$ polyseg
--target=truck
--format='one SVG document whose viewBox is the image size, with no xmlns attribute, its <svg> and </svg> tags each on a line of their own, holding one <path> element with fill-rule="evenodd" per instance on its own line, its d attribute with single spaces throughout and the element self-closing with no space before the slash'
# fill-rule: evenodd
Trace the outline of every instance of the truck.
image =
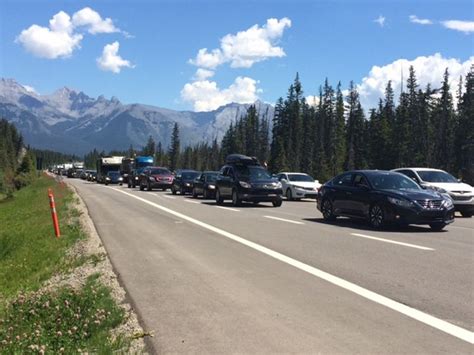
<svg viewBox="0 0 474 355">
<path fill-rule="evenodd" d="M 96 163 L 97 177 L 97 183 L 105 183 L 106 174 L 110 171 L 119 171 L 122 163 L 123 156 L 106 156 L 98 159 Z"/>
<path fill-rule="evenodd" d="M 68 178 L 78 178 L 81 172 L 83 171 L 84 167 L 84 163 L 82 162 L 73 162 L 72 165 L 72 167 L 67 170 L 67 174 Z"/>
<path fill-rule="evenodd" d="M 153 166 L 154 162 L 154 160 L 152 156 L 138 156 L 134 158 L 134 165 L 132 171 L 131 176 L 128 180 L 127 186 L 130 188 L 132 187 L 134 188 L 138 185 L 140 176 L 140 174 L 143 170 L 145 168 L 149 166 Z"/>
</svg>

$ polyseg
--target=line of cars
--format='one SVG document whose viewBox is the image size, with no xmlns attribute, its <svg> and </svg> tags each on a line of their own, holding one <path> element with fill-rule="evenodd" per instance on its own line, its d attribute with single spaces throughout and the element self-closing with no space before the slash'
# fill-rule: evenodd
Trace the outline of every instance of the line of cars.
<svg viewBox="0 0 474 355">
<path fill-rule="evenodd" d="M 208 171 L 200 172 L 188 169 L 179 169 L 173 172 L 164 167 L 153 166 L 153 158 L 140 156 L 135 158 L 111 157 L 102 158 L 98 163 L 97 182 L 125 184 L 130 188 L 170 190 L 172 194 L 190 194 L 195 198 L 214 199 L 218 205 L 223 204 L 225 200 L 230 200 L 233 206 L 239 206 L 245 202 L 256 204 L 269 201 L 275 207 L 281 206 L 284 198 L 288 201 L 306 198 L 316 199 L 317 205 L 325 220 L 330 221 L 340 216 L 367 220 L 372 227 L 377 228 L 390 224 L 406 225 L 411 224 L 427 224 L 434 230 L 440 230 L 454 221 L 454 212 L 459 210 L 464 217 L 471 217 L 474 211 L 474 189 L 441 170 L 424 168 L 401 168 L 390 171 L 366 170 L 345 172 L 331 179 L 323 185 L 306 174 L 294 172 L 283 172 L 273 175 L 255 158 L 237 154 L 231 154 L 226 159 L 220 171 Z M 94 171 L 86 174 L 86 179 L 93 175 Z"/>
</svg>

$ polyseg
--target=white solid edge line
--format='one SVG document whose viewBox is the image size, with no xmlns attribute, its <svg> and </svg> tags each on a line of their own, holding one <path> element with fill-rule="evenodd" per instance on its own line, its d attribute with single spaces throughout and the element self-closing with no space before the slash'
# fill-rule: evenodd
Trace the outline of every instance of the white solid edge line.
<svg viewBox="0 0 474 355">
<path fill-rule="evenodd" d="M 387 239 L 370 236 L 362 234 L 355 233 L 351 233 L 351 235 L 356 236 L 363 238 L 375 240 L 393 244 L 419 249 L 424 250 L 430 251 L 434 251 L 435 249 L 418 245 L 400 242 Z"/>
<path fill-rule="evenodd" d="M 446 333 L 458 338 L 469 343 L 474 344 L 474 332 L 470 331 L 428 314 L 411 307 L 405 305 L 352 283 L 294 259 L 253 242 L 247 240 L 238 236 L 188 216 L 129 193 L 115 188 L 111 188 L 114 190 L 132 197 L 163 211 L 164 211 L 184 220 L 221 235 L 225 237 L 276 259 L 310 274 L 365 298 L 369 300 L 384 306 Z"/>
<path fill-rule="evenodd" d="M 295 221 L 287 219 L 271 216 L 266 215 L 262 217 L 276 220 L 285 222 L 294 224 L 303 225 L 305 224 L 303 222 Z"/>
<path fill-rule="evenodd" d="M 214 206 L 221 209 L 232 211 L 239 212 L 240 212 L 240 210 L 228 207 L 222 206 Z"/>
<path fill-rule="evenodd" d="M 202 204 L 200 202 L 187 199 L 185 199 L 185 202 L 196 204 Z"/>
<path fill-rule="evenodd" d="M 175 197 L 166 195 L 162 195 L 163 197 L 171 199 L 175 199 Z"/>
</svg>

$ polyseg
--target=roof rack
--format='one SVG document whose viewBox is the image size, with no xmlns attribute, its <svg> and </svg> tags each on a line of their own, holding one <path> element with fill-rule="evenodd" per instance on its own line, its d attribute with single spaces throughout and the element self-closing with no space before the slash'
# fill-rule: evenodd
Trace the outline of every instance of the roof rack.
<svg viewBox="0 0 474 355">
<path fill-rule="evenodd" d="M 255 157 L 246 156 L 241 154 L 231 154 L 227 156 L 225 160 L 226 164 L 233 164 L 252 165 L 260 165 L 260 164 L 257 158 Z"/>
</svg>

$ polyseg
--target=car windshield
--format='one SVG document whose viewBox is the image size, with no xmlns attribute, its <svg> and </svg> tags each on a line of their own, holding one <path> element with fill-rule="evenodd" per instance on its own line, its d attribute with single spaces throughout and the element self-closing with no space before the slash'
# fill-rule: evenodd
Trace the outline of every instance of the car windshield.
<svg viewBox="0 0 474 355">
<path fill-rule="evenodd" d="M 108 176 L 115 177 L 119 176 L 121 174 L 117 171 L 111 171 L 107 173 Z"/>
<path fill-rule="evenodd" d="M 172 173 L 169 170 L 165 169 L 152 169 L 150 173 L 153 175 L 161 175 L 166 174 L 168 175 Z"/>
<path fill-rule="evenodd" d="M 206 174 L 205 179 L 206 182 L 215 182 L 217 178 L 217 174 Z"/>
<path fill-rule="evenodd" d="M 288 177 L 289 181 L 296 182 L 314 182 L 314 179 L 310 176 L 306 174 L 288 174 Z"/>
<path fill-rule="evenodd" d="M 185 180 L 192 180 L 199 176 L 201 174 L 198 172 L 183 172 L 182 175 L 182 179 Z"/>
<path fill-rule="evenodd" d="M 456 183 L 458 182 L 456 178 L 446 172 L 442 171 L 435 171 L 424 170 L 420 171 L 417 171 L 417 172 L 422 180 L 427 182 L 442 183 Z"/>
<path fill-rule="evenodd" d="M 257 166 L 237 165 L 239 166 L 235 166 L 235 171 L 238 178 L 243 179 L 248 179 L 249 181 L 268 180 L 272 179 L 272 177 L 270 173 L 262 167 Z"/>
<path fill-rule="evenodd" d="M 417 190 L 421 190 L 421 187 L 407 177 L 403 175 L 399 174 L 393 174 L 384 174 L 368 175 L 369 180 L 372 185 L 375 189 L 384 190 L 397 190 L 404 189 Z"/>
</svg>

